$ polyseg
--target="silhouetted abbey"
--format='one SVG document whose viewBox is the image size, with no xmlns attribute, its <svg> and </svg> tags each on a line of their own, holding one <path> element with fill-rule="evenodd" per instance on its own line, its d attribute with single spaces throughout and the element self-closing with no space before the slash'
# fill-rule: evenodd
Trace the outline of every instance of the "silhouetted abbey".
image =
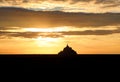
<svg viewBox="0 0 120 82">
<path fill-rule="evenodd" d="M 62 50 L 64 51 L 60 51 L 58 54 L 58 55 L 63 56 L 72 56 L 77 55 L 76 51 L 75 51 L 70 47 L 68 45 Z"/>
</svg>

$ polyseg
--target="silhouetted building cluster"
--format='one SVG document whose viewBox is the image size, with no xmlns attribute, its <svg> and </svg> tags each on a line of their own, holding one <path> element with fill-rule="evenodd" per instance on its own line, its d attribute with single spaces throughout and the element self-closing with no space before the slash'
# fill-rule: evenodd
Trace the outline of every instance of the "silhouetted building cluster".
<svg viewBox="0 0 120 82">
<path fill-rule="evenodd" d="M 70 47 L 68 45 L 62 50 L 64 51 L 60 51 L 58 54 L 58 55 L 63 56 L 72 56 L 77 55 L 76 51 L 75 51 Z"/>
</svg>

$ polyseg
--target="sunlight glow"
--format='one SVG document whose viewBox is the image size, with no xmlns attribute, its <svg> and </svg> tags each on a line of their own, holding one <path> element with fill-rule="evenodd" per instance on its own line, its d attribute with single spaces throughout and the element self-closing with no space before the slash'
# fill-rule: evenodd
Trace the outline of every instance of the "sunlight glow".
<svg viewBox="0 0 120 82">
<path fill-rule="evenodd" d="M 36 40 L 36 42 L 39 48 L 40 47 L 42 46 L 43 48 L 43 46 L 48 47 L 55 46 L 57 42 L 58 43 L 62 41 L 61 40 L 60 38 L 55 38 L 45 37 L 47 38 L 38 37 Z"/>
<path fill-rule="evenodd" d="M 25 31 L 36 32 L 58 32 L 65 31 L 69 29 L 68 27 L 65 26 L 63 27 L 50 28 L 24 28 Z"/>
<path fill-rule="evenodd" d="M 92 30 L 104 30 L 102 29 L 107 30 L 113 30 L 118 29 L 116 28 L 120 26 L 119 25 L 117 26 L 105 26 L 97 28 L 96 27 L 92 28 L 94 27 L 82 27 L 80 28 L 69 26 L 56 27 L 52 28 L 54 27 L 50 28 L 51 27 L 47 28 L 33 28 L 35 27 L 31 28 L 23 28 L 22 31 L 35 32 L 57 32 L 70 31 L 79 31 Z"/>
</svg>

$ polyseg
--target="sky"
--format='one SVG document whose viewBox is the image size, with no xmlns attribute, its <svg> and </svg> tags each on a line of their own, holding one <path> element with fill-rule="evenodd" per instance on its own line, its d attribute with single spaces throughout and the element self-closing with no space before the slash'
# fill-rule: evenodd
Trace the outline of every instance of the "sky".
<svg viewBox="0 0 120 82">
<path fill-rule="evenodd" d="M 120 54 L 120 4 L 120 0 L 0 0 L 0 54 L 56 54 L 62 50 L 68 43 L 70 47 L 71 47 L 79 54 Z"/>
</svg>

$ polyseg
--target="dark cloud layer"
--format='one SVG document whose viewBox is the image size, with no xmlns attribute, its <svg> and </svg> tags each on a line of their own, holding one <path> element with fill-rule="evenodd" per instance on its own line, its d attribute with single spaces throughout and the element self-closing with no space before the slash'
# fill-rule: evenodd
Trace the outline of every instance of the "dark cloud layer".
<svg viewBox="0 0 120 82">
<path fill-rule="evenodd" d="M 37 38 L 38 37 L 38 33 L 28 32 L 10 32 L 4 31 L 0 31 L 0 37 L 8 38 L 17 37 L 30 38 Z"/>
<path fill-rule="evenodd" d="M 62 37 L 64 36 L 59 33 L 50 33 L 44 32 L 46 33 L 42 32 L 12 32 L 4 31 L 0 31 L 0 38 L 11 38 L 15 37 L 26 38 L 33 38 L 44 37 L 48 37 L 55 38 Z"/>
<path fill-rule="evenodd" d="M 64 32 L 60 32 L 64 35 L 108 35 L 118 33 L 120 33 L 120 28 L 119 28 L 115 30 L 92 30 L 78 31 L 72 31 Z"/>
<path fill-rule="evenodd" d="M 52 12 L 48 11 L 34 11 L 22 9 L 16 8 L 0 8 L 0 26 L 3 27 L 11 27 L 15 26 L 20 27 L 53 27 L 66 26 L 83 27 L 90 27 L 107 26 L 111 26 L 120 25 L 120 13 L 109 13 L 99 14 L 87 13 L 89 14 L 83 13 L 68 13 L 56 11 L 50 11 Z"/>
<path fill-rule="evenodd" d="M 18 30 L 16 29 L 20 30 L 20 28 L 18 27 L 0 27 L 0 30 Z"/>
</svg>

